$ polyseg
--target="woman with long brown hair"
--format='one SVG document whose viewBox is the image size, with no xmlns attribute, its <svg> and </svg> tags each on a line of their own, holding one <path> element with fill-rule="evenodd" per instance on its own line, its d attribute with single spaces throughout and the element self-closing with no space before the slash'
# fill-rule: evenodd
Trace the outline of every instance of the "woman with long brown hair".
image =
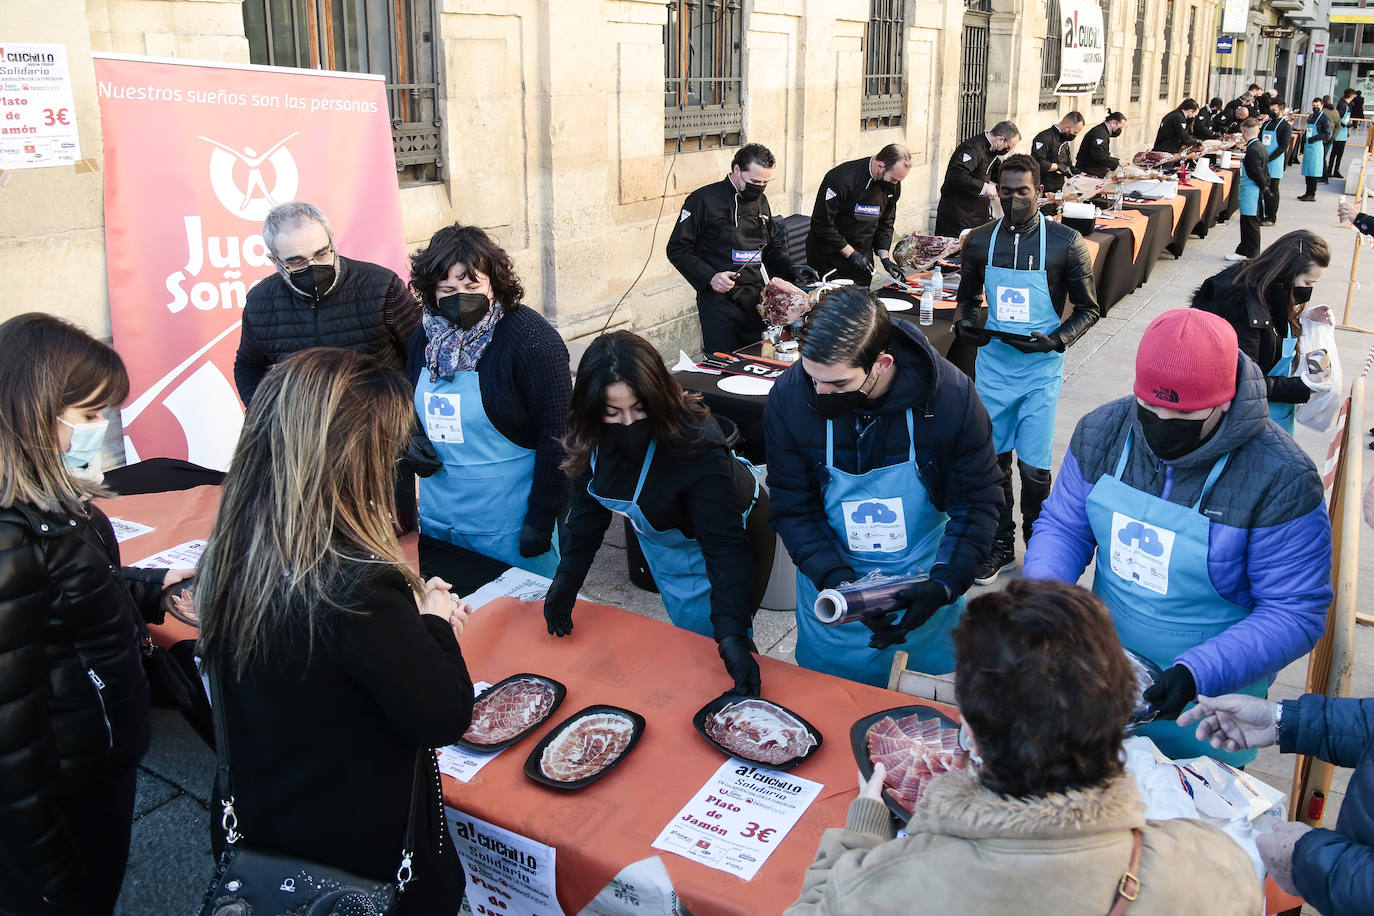
<svg viewBox="0 0 1374 916">
<path fill-rule="evenodd" d="M 121 569 L 117 540 L 109 520 L 90 500 L 108 494 L 100 485 L 100 455 L 107 424 L 105 411 L 122 403 L 130 387 L 124 364 L 115 351 L 69 323 L 49 315 L 30 312 L 0 323 L 0 526 L 0 913 L 106 915 L 115 907 L 127 861 L 138 763 L 150 743 L 149 688 L 140 657 L 152 648 L 143 620 L 161 622 L 158 598 L 162 587 L 186 577 L 187 571 Z"/>
<path fill-rule="evenodd" d="M 572 396 L 572 412 L 563 468 L 575 480 L 566 547 L 544 604 L 548 632 L 563 637 L 573 632 L 572 607 L 614 513 L 629 518 L 673 624 L 713 638 L 738 692 L 757 695 L 762 687 L 751 637 L 752 618 L 765 589 L 774 554 L 774 537 L 767 521 L 767 498 L 752 467 L 731 452 L 731 438 L 694 393 L 685 392 L 668 371 L 657 351 L 645 340 L 625 330 L 597 337 L 582 356 Z"/>
<path fill-rule="evenodd" d="M 422 558 L 434 539 L 509 565 L 551 576 L 559 561 L 554 524 L 566 505 L 568 483 L 559 469 L 571 383 L 568 352 L 560 336 L 537 311 L 524 304 L 524 291 L 509 255 L 479 227 L 457 224 L 438 230 L 425 248 L 412 256 L 412 288 L 424 307 L 422 323 L 410 340 L 406 374 L 414 389 L 422 442 L 427 437 L 435 470 L 419 482 Z"/>
<path fill-rule="evenodd" d="M 1236 331 L 1240 350 L 1256 362 L 1266 378 L 1271 418 L 1291 434 L 1294 430 L 1295 405 L 1309 401 L 1312 390 L 1293 372 L 1301 329 L 1299 320 L 1310 299 L 1315 285 L 1331 262 L 1330 250 L 1324 239 L 1307 230 L 1295 230 L 1282 236 L 1247 263 L 1234 265 L 1205 280 L 1193 295 L 1191 306 L 1222 316 Z"/>
<path fill-rule="evenodd" d="M 314 348 L 292 355 L 267 374 L 251 404 L 223 489 L 221 505 L 198 575 L 195 598 L 201 621 L 200 651 L 223 685 L 216 712 L 227 729 L 237 827 L 250 847 L 300 857 L 383 882 L 396 876 L 416 778 L 424 801 L 415 809 L 414 883 L 399 896 L 397 913 L 455 912 L 463 896 L 464 878 L 441 812 L 438 775 L 430 749 L 455 742 L 470 724 L 473 690 L 457 640 L 469 611 L 438 578 L 423 583 L 405 561 L 394 531 L 393 470 L 414 425 L 410 390 L 403 377 L 372 357 L 334 348 Z M 218 804 L 211 813 L 216 848 L 224 841 Z M 426 762 L 417 777 L 417 756 Z"/>
</svg>

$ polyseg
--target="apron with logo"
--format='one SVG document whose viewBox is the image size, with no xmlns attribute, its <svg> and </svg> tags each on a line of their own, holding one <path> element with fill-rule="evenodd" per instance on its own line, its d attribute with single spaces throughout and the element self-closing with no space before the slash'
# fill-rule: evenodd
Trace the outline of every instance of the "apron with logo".
<svg viewBox="0 0 1374 916">
<path fill-rule="evenodd" d="M 1208 572 L 1210 520 L 1200 512 L 1200 505 L 1225 468 L 1229 456 L 1224 456 L 1211 467 L 1198 500 L 1189 508 L 1133 488 L 1121 481 L 1132 446 L 1133 431 L 1128 436 L 1113 474 L 1101 477 L 1087 496 L 1087 514 L 1098 546 L 1093 590 L 1108 606 L 1122 644 L 1168 670 L 1179 655 L 1228 629 L 1251 613 L 1251 609 L 1227 601 L 1218 594 Z M 1257 751 L 1223 752 L 1195 739 L 1195 726 L 1181 727 L 1171 720 L 1148 723 L 1134 733 L 1150 738 L 1166 754 L 1174 759 L 1208 755 L 1238 767 L 1255 759 Z M 1267 680 L 1261 680 L 1236 691 L 1263 698 L 1267 693 Z"/>
<path fill-rule="evenodd" d="M 995 338 L 977 351 L 975 387 L 992 421 L 995 449 L 1000 455 L 1014 450 L 1022 462 L 1034 468 L 1050 470 L 1058 396 L 1062 385 L 1065 356 L 1060 352 L 1025 354 Z M 993 230 L 985 273 L 984 295 L 988 306 L 986 328 L 1026 335 L 1036 332 L 1051 334 L 1061 322 L 1050 296 L 1045 262 L 1046 230 L 1044 217 L 1040 215 L 1038 269 L 1021 270 L 993 266 L 992 262 L 1002 221 Z"/>
<path fill-rule="evenodd" d="M 419 511 L 421 532 L 507 564 L 551 578 L 557 569 L 559 554 L 556 535 L 551 550 L 537 557 L 521 557 L 518 546 L 533 480 L 535 452 L 509 442 L 491 422 L 482 406 L 478 370 L 455 372 L 452 381 L 439 378 L 431 382 L 427 371 L 421 371 L 415 394 L 416 410 L 444 466 L 430 477 L 419 479 Z"/>
<path fill-rule="evenodd" d="M 860 576 L 875 570 L 889 575 L 928 574 L 937 554 L 949 517 L 935 508 L 918 474 L 914 441 L 914 417 L 908 410 L 906 420 L 910 443 L 908 461 L 855 475 L 838 470 L 834 464 L 833 421 L 827 421 L 826 482 L 823 486 L 823 500 L 827 519 L 855 573 Z M 912 631 L 905 642 L 879 651 L 868 646 L 873 633 L 858 620 L 832 626 L 821 623 L 813 612 L 818 589 L 799 569 L 796 579 L 798 636 L 795 660 L 803 667 L 877 686 L 887 685 L 894 654 L 899 649 L 909 653 L 908 668 L 931 674 L 947 674 L 955 669 L 951 632 L 965 605 L 962 596 L 939 610 L 924 625 Z"/>
<path fill-rule="evenodd" d="M 675 528 L 660 530 L 651 527 L 638 503 L 658 442 L 653 439 L 647 449 L 633 496 L 629 500 L 603 497 L 595 493 L 589 483 L 588 493 L 607 509 L 629 519 L 674 626 L 713 638 L 710 596 L 712 588 L 700 544 Z M 755 503 L 759 492 L 758 472 L 752 465 L 736 456 L 755 476 Z M 754 504 L 741 515 L 740 524 L 742 529 Z M 595 454 L 591 464 L 595 470 Z"/>
<path fill-rule="evenodd" d="M 1304 177 L 1323 177 L 1327 143 L 1311 143 L 1311 139 L 1318 136 L 1316 125 L 1309 121 L 1306 130 L 1301 172 Z"/>
<path fill-rule="evenodd" d="M 1272 155 L 1278 148 L 1277 133 L 1278 119 L 1267 123 L 1261 135 L 1261 141 L 1268 155 Z M 1286 155 L 1282 155 L 1268 161 L 1268 168 L 1270 179 L 1282 179 Z"/>
<path fill-rule="evenodd" d="M 1239 203 L 1239 209 L 1242 216 L 1255 217 L 1259 216 L 1259 209 L 1261 188 L 1251 180 L 1243 166 L 1240 172 L 1240 184 L 1238 193 Z M 1246 152 L 1248 152 L 1250 145 L 1260 141 L 1253 139 L 1246 145 Z"/>
<path fill-rule="evenodd" d="M 1291 436 L 1295 431 L 1295 418 L 1296 404 L 1288 403 L 1278 403 L 1270 401 L 1268 409 L 1269 417 L 1287 432 Z M 1291 335 L 1283 339 L 1280 359 L 1269 372 L 1268 376 L 1279 377 L 1289 377 L 1298 338 Z"/>
</svg>

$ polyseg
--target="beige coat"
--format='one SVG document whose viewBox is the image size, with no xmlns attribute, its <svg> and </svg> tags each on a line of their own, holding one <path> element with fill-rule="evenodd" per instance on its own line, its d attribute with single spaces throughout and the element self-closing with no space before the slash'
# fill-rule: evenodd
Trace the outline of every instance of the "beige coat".
<svg viewBox="0 0 1374 916">
<path fill-rule="evenodd" d="M 1125 916 L 1181 916 L 1187 914 L 1254 916 L 1263 912 L 1262 886 L 1246 853 L 1221 831 L 1196 820 L 1147 821 L 1134 780 L 1127 774 L 1103 787 L 1026 800 L 1009 799 L 984 789 L 970 772 L 954 770 L 932 781 L 905 838 L 895 839 L 890 815 L 879 801 L 859 798 L 851 806 L 847 826 L 824 833 L 814 865 L 808 870 L 801 898 L 785 911 L 788 916 L 891 916 L 916 914 L 1053 914 L 1057 916 L 1105 916 L 1131 855 L 1131 827 L 1143 829 L 1140 894 Z"/>
</svg>

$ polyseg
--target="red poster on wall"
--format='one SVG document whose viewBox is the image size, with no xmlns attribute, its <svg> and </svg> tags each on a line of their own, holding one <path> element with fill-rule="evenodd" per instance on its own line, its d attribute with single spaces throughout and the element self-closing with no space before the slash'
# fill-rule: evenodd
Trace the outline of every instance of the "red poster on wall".
<svg viewBox="0 0 1374 916">
<path fill-rule="evenodd" d="M 261 237 L 262 221 L 272 207 L 293 200 L 311 201 L 330 218 L 338 250 L 346 256 L 381 264 L 407 278 L 403 228 L 384 82 L 380 76 L 96 54 L 94 62 L 105 152 L 106 251 L 113 342 L 131 373 L 131 396 L 122 413 L 127 461 L 167 455 L 221 470 L 227 466 L 244 417 L 231 373 L 247 289 L 274 271 Z"/>
</svg>

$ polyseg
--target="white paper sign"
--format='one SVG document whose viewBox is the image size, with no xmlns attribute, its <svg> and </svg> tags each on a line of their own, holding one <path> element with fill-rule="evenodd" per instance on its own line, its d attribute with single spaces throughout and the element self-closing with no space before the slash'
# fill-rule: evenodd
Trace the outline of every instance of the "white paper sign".
<svg viewBox="0 0 1374 916">
<path fill-rule="evenodd" d="M 40 168 L 72 164 L 81 159 L 71 83 L 65 46 L 61 44 L 40 44 L 0 40 L 0 169 Z"/>
<path fill-rule="evenodd" d="M 469 815 L 459 810 L 446 807 L 446 818 L 467 878 L 466 900 L 459 913 L 477 916 L 565 916 L 557 900 L 555 881 L 555 849 Z"/>
<path fill-rule="evenodd" d="M 206 546 L 206 540 L 192 540 L 175 546 L 141 560 L 131 565 L 141 568 L 187 569 L 195 568 Z"/>
<path fill-rule="evenodd" d="M 464 783 L 468 783 L 476 773 L 499 755 L 502 751 L 488 752 L 479 752 L 456 744 L 437 749 L 438 765 L 440 772 Z M 479 696 L 492 686 L 489 682 L 480 681 L 473 684 L 475 696 Z"/>
<path fill-rule="evenodd" d="M 1246 35 L 1248 20 L 1249 0 L 1224 0 L 1222 23 L 1220 32 L 1241 35 Z"/>
<path fill-rule="evenodd" d="M 780 771 L 763 768 L 733 758 L 724 763 L 663 830 L 651 845 L 750 881 L 823 788 L 822 784 Z"/>
<path fill-rule="evenodd" d="M 110 517 L 109 519 L 115 534 L 117 542 L 122 543 L 155 530 L 154 527 L 117 517 Z"/>
<path fill-rule="evenodd" d="M 1055 95 L 1079 95 L 1095 91 L 1102 77 L 1105 57 L 1105 33 L 1101 8 L 1096 0 L 1060 0 L 1060 14 L 1059 27 L 1062 38 L 1059 80 L 1055 90 Z"/>
<path fill-rule="evenodd" d="M 462 599 L 472 605 L 475 610 L 500 597 L 514 597 L 523 602 L 536 602 L 543 601 L 552 582 L 550 578 L 516 567 L 512 567 L 501 575 Z M 581 600 L 590 601 L 587 597 L 579 593 L 577 597 Z"/>
</svg>

